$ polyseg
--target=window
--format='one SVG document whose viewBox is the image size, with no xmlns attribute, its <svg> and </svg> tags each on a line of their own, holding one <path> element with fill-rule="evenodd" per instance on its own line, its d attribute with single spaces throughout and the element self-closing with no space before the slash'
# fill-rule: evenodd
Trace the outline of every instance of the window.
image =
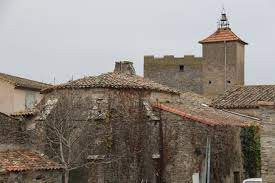
<svg viewBox="0 0 275 183">
<path fill-rule="evenodd" d="M 213 82 L 211 81 L 207 82 L 210 84 Z"/>
<path fill-rule="evenodd" d="M 229 80 L 226 82 L 230 84 L 232 82 Z"/>
<path fill-rule="evenodd" d="M 240 172 L 234 172 L 234 183 L 240 183 Z"/>
<path fill-rule="evenodd" d="M 180 72 L 183 72 L 184 70 L 184 65 L 180 65 L 179 68 Z"/>
<path fill-rule="evenodd" d="M 36 102 L 35 93 L 33 92 L 27 92 L 25 96 L 25 105 L 26 109 L 32 109 L 34 106 Z"/>
</svg>

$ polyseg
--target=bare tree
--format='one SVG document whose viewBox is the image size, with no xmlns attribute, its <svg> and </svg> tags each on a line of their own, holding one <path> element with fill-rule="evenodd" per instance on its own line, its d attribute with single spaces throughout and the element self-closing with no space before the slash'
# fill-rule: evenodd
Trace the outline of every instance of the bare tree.
<svg viewBox="0 0 275 183">
<path fill-rule="evenodd" d="M 104 176 L 106 179 L 115 180 L 119 182 L 149 180 L 154 168 L 152 162 L 152 151 L 149 140 L 150 130 L 146 120 L 146 116 L 143 110 L 143 94 L 136 92 L 132 93 L 127 91 L 125 92 L 121 91 L 105 93 L 102 98 L 84 94 L 83 90 L 75 90 L 71 89 L 69 90 L 59 91 L 45 98 L 44 104 L 40 118 L 43 137 L 42 145 L 46 148 L 46 154 L 60 162 L 64 168 L 64 175 L 65 183 L 69 183 L 69 175 L 73 170 L 84 167 L 90 167 L 94 164 L 107 165 L 100 176 Z M 90 161 L 86 158 L 92 157 Z"/>
<path fill-rule="evenodd" d="M 42 124 L 44 131 L 44 139 L 46 151 L 45 152 L 51 157 L 59 161 L 64 166 L 64 182 L 69 183 L 69 173 L 73 170 L 87 166 L 90 164 L 95 162 L 86 160 L 88 156 L 99 151 L 103 143 L 106 143 L 101 139 L 97 140 L 97 137 L 106 136 L 106 123 L 96 122 L 109 117 L 103 111 L 100 105 L 101 99 L 95 100 L 91 100 L 87 98 L 84 98 L 75 91 L 71 90 L 69 91 L 64 91 L 61 95 L 56 93 L 55 98 L 47 99 L 52 106 L 49 108 L 46 103 L 44 110 L 49 110 L 51 111 L 43 111 L 46 113 L 46 117 Z"/>
</svg>

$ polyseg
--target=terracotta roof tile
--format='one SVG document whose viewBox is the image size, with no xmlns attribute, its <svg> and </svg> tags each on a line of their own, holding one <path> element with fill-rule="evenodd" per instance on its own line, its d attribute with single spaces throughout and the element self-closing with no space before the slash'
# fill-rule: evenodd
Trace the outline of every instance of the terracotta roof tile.
<svg viewBox="0 0 275 183">
<path fill-rule="evenodd" d="M 40 154 L 36 152 L 34 152 L 27 150 L 7 150 L 5 151 L 0 151 L 0 167 L 1 171 L 11 172 L 15 171 L 19 171 L 40 170 L 47 170 L 60 169 L 63 167 L 62 166 L 55 162 L 48 159 L 47 157 Z"/>
<path fill-rule="evenodd" d="M 273 102 L 275 101 L 275 85 L 255 85 L 253 86 L 237 86 L 233 88 L 228 90 L 223 94 L 213 99 L 211 106 L 215 107 L 216 108 L 226 109 L 241 108 L 258 108 L 258 102 L 260 101 Z"/>
<path fill-rule="evenodd" d="M 208 37 L 198 42 L 201 43 L 208 43 L 215 42 L 232 41 L 238 41 L 243 43 L 244 44 L 248 44 L 241 39 L 235 34 L 232 32 L 230 28 L 219 28 L 217 31 Z"/>
<path fill-rule="evenodd" d="M 176 114 L 185 118 L 189 119 L 208 125 L 212 126 L 217 125 L 221 125 L 242 126 L 248 126 L 252 124 L 258 124 L 259 121 L 253 120 L 252 119 L 240 116 L 217 109 L 208 106 L 206 102 L 208 101 L 206 100 L 197 100 L 198 97 L 195 97 L 187 94 L 182 96 L 180 100 L 176 102 L 164 103 L 163 104 L 157 103 L 153 105 L 155 107 L 163 110 L 169 112 Z"/>
<path fill-rule="evenodd" d="M 19 77 L 6 74 L 2 73 L 0 73 L 0 80 L 6 81 L 7 82 L 15 86 L 15 87 L 28 88 L 36 90 L 39 90 L 44 89 L 51 86 L 50 84 L 46 84 L 41 82 L 31 80 Z"/>
<path fill-rule="evenodd" d="M 128 75 L 120 73 L 115 73 L 114 72 L 110 73 L 102 74 L 98 76 L 93 76 L 85 77 L 81 79 L 75 80 L 64 84 L 58 85 L 42 90 L 42 93 L 45 93 L 53 91 L 55 89 L 62 89 L 71 88 L 75 89 L 86 88 L 105 88 L 126 89 L 148 90 L 156 91 L 160 91 L 179 94 L 180 93 L 179 91 L 157 83 L 139 76 L 135 75 Z"/>
<path fill-rule="evenodd" d="M 36 113 L 35 112 L 34 110 L 25 110 L 27 111 L 22 111 L 16 112 L 12 114 L 10 114 L 10 116 L 15 117 L 25 117 L 32 116 Z"/>
</svg>

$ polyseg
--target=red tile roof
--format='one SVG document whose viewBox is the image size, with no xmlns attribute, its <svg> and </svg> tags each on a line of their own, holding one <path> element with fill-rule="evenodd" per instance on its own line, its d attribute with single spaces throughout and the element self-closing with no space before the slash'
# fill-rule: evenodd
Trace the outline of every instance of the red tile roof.
<svg viewBox="0 0 275 183">
<path fill-rule="evenodd" d="M 8 150 L 4 151 L 0 151 L 0 169 L 1 171 L 12 172 L 36 170 L 49 170 L 62 169 L 62 166 L 55 162 L 48 159 L 47 157 L 40 154 L 36 152 L 34 152 L 27 150 Z"/>
<path fill-rule="evenodd" d="M 173 113 L 186 118 L 196 121 L 200 122 L 204 124 L 212 126 L 218 124 L 219 122 L 212 120 L 211 119 L 207 120 L 197 116 L 189 114 L 183 111 L 179 110 L 175 108 L 170 107 L 166 105 L 161 104 L 157 103 L 159 104 L 153 104 L 153 107 L 164 110 L 165 111 Z"/>
<path fill-rule="evenodd" d="M 221 110 L 213 108 L 208 106 L 208 101 L 207 99 L 203 99 L 202 97 L 198 95 L 190 94 L 190 92 L 181 95 L 181 99 L 175 102 L 163 103 L 159 103 L 153 104 L 153 107 L 172 113 L 183 117 L 189 119 L 208 125 L 212 126 L 217 125 L 243 126 L 248 126 L 252 124 L 258 124 L 259 122 L 260 121 L 253 120 L 247 117 L 245 117 L 237 115 Z"/>
<path fill-rule="evenodd" d="M 44 89 L 48 87 L 52 86 L 52 85 L 36 81 L 28 79 L 15 76 L 2 73 L 0 73 L 0 80 L 6 81 L 7 82 L 13 85 L 18 88 L 27 88 L 35 90 L 39 90 Z"/>
<path fill-rule="evenodd" d="M 34 115 L 35 113 L 35 111 L 33 110 L 28 110 L 24 111 L 21 111 L 10 114 L 10 116 L 15 117 L 29 117 Z"/>
<path fill-rule="evenodd" d="M 275 85 L 249 85 L 245 86 L 236 86 L 228 90 L 223 94 L 213 99 L 211 106 L 216 108 L 223 109 L 240 109 L 257 108 L 259 107 L 258 103 L 259 101 L 274 102 L 275 100 Z"/>
<path fill-rule="evenodd" d="M 232 32 L 230 28 L 219 28 L 217 31 L 208 37 L 198 42 L 201 43 L 209 43 L 216 42 L 233 41 L 238 41 L 244 44 L 248 44 L 245 42 L 235 34 Z"/>
<path fill-rule="evenodd" d="M 169 93 L 179 94 L 180 92 L 177 90 L 160 84 L 150 80 L 137 75 L 128 75 L 120 73 L 113 72 L 109 72 L 111 73 L 102 74 L 98 76 L 92 76 L 86 77 L 72 81 L 71 81 L 67 83 L 58 85 L 42 90 L 42 93 L 47 93 L 52 91 L 56 89 L 71 89 L 92 88 L 104 88 L 125 89 L 147 90 L 155 91 L 159 91 Z"/>
</svg>

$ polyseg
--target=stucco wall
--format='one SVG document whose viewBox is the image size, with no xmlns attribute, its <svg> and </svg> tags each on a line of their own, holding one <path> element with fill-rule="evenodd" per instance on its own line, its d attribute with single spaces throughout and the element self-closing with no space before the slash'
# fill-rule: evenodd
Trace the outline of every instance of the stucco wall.
<svg viewBox="0 0 275 183">
<path fill-rule="evenodd" d="M 6 82 L 0 81 L 0 112 L 2 112 L 8 114 L 12 113 L 14 110 L 14 86 Z"/>
<path fill-rule="evenodd" d="M 43 95 L 40 94 L 39 91 L 35 91 L 23 89 L 15 89 L 14 92 L 14 112 L 24 111 L 24 110 L 28 109 L 27 107 L 26 100 L 28 100 L 27 95 L 35 97 L 34 98 L 34 103 L 36 104 L 40 102 L 43 96 Z"/>
<path fill-rule="evenodd" d="M 6 82 L 0 81 L 0 112 L 6 113 L 7 114 L 11 114 L 17 112 L 25 111 L 27 109 L 26 106 L 26 95 L 33 95 L 35 99 L 36 102 L 34 103 L 39 103 L 43 97 L 43 96 L 39 91 L 35 91 L 24 89 L 15 89 L 14 86 Z"/>
</svg>

